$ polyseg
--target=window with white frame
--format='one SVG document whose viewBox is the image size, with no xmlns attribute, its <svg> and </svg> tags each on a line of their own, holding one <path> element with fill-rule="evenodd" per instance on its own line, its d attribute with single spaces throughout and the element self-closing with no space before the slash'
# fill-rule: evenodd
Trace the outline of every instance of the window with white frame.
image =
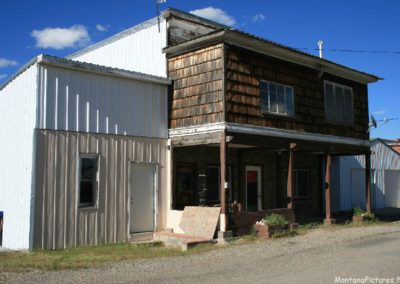
<svg viewBox="0 0 400 284">
<path fill-rule="evenodd" d="M 270 113 L 283 115 L 290 116 L 294 116 L 294 93 L 292 87 L 270 82 L 260 80 L 260 89 L 261 109 L 262 113 Z"/>
<path fill-rule="evenodd" d="M 325 81 L 324 85 L 325 103 L 325 111 L 326 121 L 339 124 L 349 125 L 353 125 L 353 95 L 352 88 L 334 83 Z"/>
<path fill-rule="evenodd" d="M 309 173 L 309 169 L 293 169 L 293 197 L 298 198 L 309 198 L 310 196 L 310 184 Z M 287 169 L 285 169 L 284 174 L 284 191 L 287 196 L 287 181 L 288 173 Z"/>
<path fill-rule="evenodd" d="M 79 197 L 78 206 L 79 208 L 92 207 L 96 207 L 97 203 L 98 179 L 98 155 L 83 154 L 80 156 L 79 173 L 79 192 L 78 199 Z"/>
</svg>

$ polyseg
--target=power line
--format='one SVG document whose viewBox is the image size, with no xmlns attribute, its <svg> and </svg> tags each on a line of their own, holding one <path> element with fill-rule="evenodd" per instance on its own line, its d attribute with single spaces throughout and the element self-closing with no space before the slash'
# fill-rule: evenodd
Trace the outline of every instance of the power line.
<svg viewBox="0 0 400 284">
<path fill-rule="evenodd" d="M 366 53 L 385 54 L 400 54 L 400 51 L 387 51 L 369 50 L 361 50 L 343 49 L 321 49 L 324 51 L 340 52 L 357 53 Z M 320 49 L 316 48 L 298 48 L 296 49 L 303 50 L 313 50 L 317 51 Z"/>
</svg>

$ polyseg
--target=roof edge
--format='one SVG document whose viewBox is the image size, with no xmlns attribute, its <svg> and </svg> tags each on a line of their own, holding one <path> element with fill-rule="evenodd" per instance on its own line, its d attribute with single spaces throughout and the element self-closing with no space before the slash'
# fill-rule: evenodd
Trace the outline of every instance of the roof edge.
<svg viewBox="0 0 400 284">
<path fill-rule="evenodd" d="M 373 83 L 383 79 L 383 78 L 370 74 L 350 68 L 322 58 L 317 57 L 283 45 L 252 35 L 237 30 L 227 29 L 215 31 L 191 40 L 162 49 L 164 53 L 175 55 L 181 54 L 194 49 L 222 41 L 234 45 L 259 53 L 265 54 L 271 56 L 287 61 L 315 69 L 316 70 L 325 72 L 365 84 L 369 83 Z"/>
<path fill-rule="evenodd" d="M 157 17 L 154 17 L 139 24 L 134 26 L 114 35 L 103 40 L 93 44 L 83 49 L 77 51 L 65 57 L 67 59 L 74 59 L 79 56 L 83 55 L 89 52 L 97 49 L 116 41 L 123 38 L 140 31 L 155 25 L 159 23 Z"/>
<path fill-rule="evenodd" d="M 70 69 L 80 70 L 94 73 L 130 79 L 147 82 L 156 83 L 164 85 L 170 85 L 172 81 L 168 78 L 166 78 L 148 74 L 120 69 L 99 65 L 88 63 L 81 62 L 68 59 L 62 58 L 46 55 L 38 55 L 37 60 L 38 64 L 43 64 L 52 65 L 65 68 Z"/>
<path fill-rule="evenodd" d="M 33 58 L 21 67 L 8 79 L 0 86 L 0 91 L 3 89 L 11 82 L 15 79 L 26 70 L 29 68 L 38 61 L 38 57 L 40 56 L 37 56 Z"/>
</svg>

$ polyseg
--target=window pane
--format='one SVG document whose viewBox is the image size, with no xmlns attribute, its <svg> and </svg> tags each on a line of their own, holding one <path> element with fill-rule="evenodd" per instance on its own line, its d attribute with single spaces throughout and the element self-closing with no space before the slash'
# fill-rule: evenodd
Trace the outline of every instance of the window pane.
<svg viewBox="0 0 400 284">
<path fill-rule="evenodd" d="M 278 102 L 278 113 L 281 114 L 285 114 L 285 99 L 284 94 L 278 94 L 278 98 L 277 96 Z"/>
<path fill-rule="evenodd" d="M 353 123 L 353 115 L 352 96 L 352 90 L 346 88 L 344 94 L 344 119 L 346 124 L 352 125 Z"/>
<path fill-rule="evenodd" d="M 270 108 L 270 112 L 278 113 L 277 112 L 277 99 L 276 88 L 276 84 L 272 83 L 269 83 L 269 90 Z"/>
<path fill-rule="evenodd" d="M 294 114 L 293 94 L 292 88 L 288 87 L 286 87 L 285 90 L 285 96 L 286 110 L 286 114 L 290 116 L 293 116 Z"/>
<path fill-rule="evenodd" d="M 94 197 L 94 192 L 95 190 L 93 181 L 81 181 L 80 184 L 80 205 L 94 205 L 95 202 Z"/>
<path fill-rule="evenodd" d="M 297 181 L 296 187 L 297 193 L 296 191 L 296 196 L 299 197 L 308 197 L 309 195 L 309 181 L 308 176 L 309 178 L 308 171 L 306 170 L 299 170 L 295 173 L 297 174 L 296 183 Z"/>
<path fill-rule="evenodd" d="M 325 86 L 325 110 L 326 120 L 329 121 L 333 121 L 334 100 L 333 95 L 333 86 L 330 84 L 326 83 Z"/>
<path fill-rule="evenodd" d="M 90 179 L 88 180 L 93 180 L 95 179 L 96 165 L 96 159 L 84 158 L 82 158 L 81 161 L 81 179 L 86 179 L 84 180 Z"/>
<path fill-rule="evenodd" d="M 260 90 L 261 108 L 262 112 L 269 112 L 269 102 L 268 87 L 268 83 L 266 82 L 260 81 Z"/>
<path fill-rule="evenodd" d="M 219 199 L 219 168 L 217 167 L 207 167 L 207 193 L 206 195 L 207 203 L 214 201 L 218 201 Z"/>
<path fill-rule="evenodd" d="M 341 123 L 339 122 L 344 122 L 344 99 L 343 88 L 339 86 L 336 86 L 335 89 L 335 111 L 334 118 L 335 116 L 335 121 Z"/>
</svg>

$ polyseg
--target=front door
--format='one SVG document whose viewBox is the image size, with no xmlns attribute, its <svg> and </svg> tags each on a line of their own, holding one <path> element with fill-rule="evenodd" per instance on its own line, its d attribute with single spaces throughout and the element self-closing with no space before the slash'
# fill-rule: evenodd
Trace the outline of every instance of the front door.
<svg viewBox="0 0 400 284">
<path fill-rule="evenodd" d="M 155 201 L 157 180 L 157 173 L 156 166 L 152 164 L 133 163 L 131 169 L 130 215 L 130 232 L 132 233 L 151 232 L 155 230 L 156 210 L 156 205 Z"/>
<path fill-rule="evenodd" d="M 247 211 L 253 211 L 262 210 L 262 204 L 261 181 L 261 167 L 259 166 L 246 166 L 246 199 Z"/>
</svg>

